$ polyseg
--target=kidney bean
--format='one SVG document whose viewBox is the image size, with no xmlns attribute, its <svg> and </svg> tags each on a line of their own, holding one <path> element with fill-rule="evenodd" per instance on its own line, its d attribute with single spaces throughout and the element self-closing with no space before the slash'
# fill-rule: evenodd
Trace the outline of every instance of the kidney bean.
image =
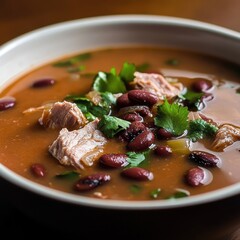
<svg viewBox="0 0 240 240">
<path fill-rule="evenodd" d="M 165 140 L 169 139 L 173 137 L 172 133 L 171 133 L 165 129 L 163 128 L 159 128 L 157 131 L 157 135 L 158 139 Z"/>
<path fill-rule="evenodd" d="M 132 122 L 128 128 L 122 132 L 120 136 L 123 140 L 128 142 L 135 138 L 135 137 L 141 133 L 145 130 L 146 130 L 146 126 L 142 123 L 138 121 L 134 121 L 136 122 Z"/>
<path fill-rule="evenodd" d="M 50 86 L 54 84 L 55 82 L 55 80 L 50 78 L 44 78 L 46 79 L 41 79 L 34 82 L 32 85 L 33 88 L 41 88 Z"/>
<path fill-rule="evenodd" d="M 11 97 L 2 97 L 4 98 L 0 98 L 0 111 L 3 111 L 8 109 L 14 107 L 16 102 L 15 98 Z"/>
<path fill-rule="evenodd" d="M 203 185 L 203 181 L 205 176 L 204 171 L 203 169 L 198 167 L 194 167 L 194 168 L 189 169 L 186 174 L 185 177 L 185 179 L 188 185 L 195 187 L 201 185 Z"/>
<path fill-rule="evenodd" d="M 161 157 L 167 157 L 171 155 L 172 153 L 172 149 L 168 146 L 160 145 L 156 147 L 154 151 L 156 155 L 160 156 Z"/>
<path fill-rule="evenodd" d="M 36 164 L 32 164 L 30 168 L 32 174 L 37 177 L 44 177 L 46 174 L 46 169 L 43 165 L 39 163 L 34 163 Z"/>
<path fill-rule="evenodd" d="M 143 117 L 149 116 L 150 118 L 152 115 L 152 114 L 149 108 L 150 107 L 144 106 L 140 106 L 136 105 L 138 106 L 130 106 L 121 108 L 118 113 L 119 116 L 129 113 L 136 113 Z"/>
<path fill-rule="evenodd" d="M 214 97 L 212 93 L 205 93 L 201 98 L 202 101 L 211 101 Z"/>
<path fill-rule="evenodd" d="M 145 150 L 152 145 L 155 139 L 154 135 L 149 129 L 145 130 L 134 138 L 132 141 L 128 143 L 127 148 L 134 151 L 141 151 Z"/>
<path fill-rule="evenodd" d="M 196 92 L 205 92 L 211 88 L 213 86 L 211 81 L 206 79 L 199 78 L 195 78 L 197 79 L 194 79 L 194 81 L 191 86 L 192 90 Z"/>
<path fill-rule="evenodd" d="M 96 173 L 98 174 L 93 174 L 82 178 L 77 181 L 74 186 L 74 189 L 77 191 L 87 191 L 95 188 L 109 181 L 110 181 L 111 178 L 110 175 L 101 173 Z"/>
<path fill-rule="evenodd" d="M 116 103 L 117 107 L 121 108 L 131 106 L 132 104 L 129 99 L 128 94 L 129 93 L 125 93 L 121 95 L 121 96 L 117 98 Z"/>
<path fill-rule="evenodd" d="M 142 105 L 146 105 L 151 106 L 157 103 L 158 99 L 158 96 L 150 92 L 142 90 L 131 90 L 128 92 L 128 96 L 130 100 L 131 101 L 142 104 Z"/>
<path fill-rule="evenodd" d="M 154 176 L 153 177 L 153 173 L 145 169 L 138 167 L 133 167 L 131 168 L 126 168 L 128 169 L 123 170 L 121 174 L 126 177 L 137 180 L 142 181 L 148 180 L 152 180 Z"/>
<path fill-rule="evenodd" d="M 122 154 L 105 154 L 101 156 L 99 160 L 101 164 L 105 165 L 106 166 L 114 168 L 118 168 L 123 167 L 128 165 L 127 156 L 128 155 Z"/>
<path fill-rule="evenodd" d="M 141 122 L 143 121 L 143 118 L 137 113 L 132 112 L 134 113 L 129 113 L 125 114 L 122 116 L 120 117 L 123 119 L 130 122 L 138 121 Z"/>
<path fill-rule="evenodd" d="M 202 166 L 211 167 L 217 167 L 220 163 L 220 159 L 216 156 L 213 154 L 202 151 L 194 151 L 189 154 L 189 159 L 194 162 Z"/>
</svg>

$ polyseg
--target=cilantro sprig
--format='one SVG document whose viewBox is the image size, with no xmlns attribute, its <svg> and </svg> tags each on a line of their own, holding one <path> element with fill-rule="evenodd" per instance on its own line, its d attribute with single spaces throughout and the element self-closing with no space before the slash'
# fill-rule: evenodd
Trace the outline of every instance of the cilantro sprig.
<svg viewBox="0 0 240 240">
<path fill-rule="evenodd" d="M 154 119 L 155 125 L 162 128 L 166 129 L 169 132 L 176 136 L 182 135 L 187 128 L 188 126 L 188 114 L 189 112 L 187 108 L 175 103 L 170 104 L 166 99 L 163 104 L 158 106 L 157 111 L 157 115 Z"/>
<path fill-rule="evenodd" d="M 104 115 L 101 119 L 98 124 L 98 128 L 103 132 L 105 136 L 109 138 L 113 138 L 117 133 L 129 127 L 130 123 L 131 122 L 112 116 L 110 116 Z"/>
</svg>

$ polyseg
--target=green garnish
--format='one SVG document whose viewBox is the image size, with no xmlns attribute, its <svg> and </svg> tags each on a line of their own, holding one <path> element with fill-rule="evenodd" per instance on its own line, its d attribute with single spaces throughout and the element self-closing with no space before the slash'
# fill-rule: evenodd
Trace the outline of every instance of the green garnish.
<svg viewBox="0 0 240 240">
<path fill-rule="evenodd" d="M 202 139 L 206 137 L 213 137 L 216 133 L 218 129 L 216 126 L 203 120 L 204 119 L 195 119 L 197 120 L 193 120 L 189 121 L 188 134 L 187 136 L 194 142 L 195 142 L 200 139 Z"/>
<path fill-rule="evenodd" d="M 68 179 L 70 180 L 78 178 L 80 175 L 77 171 L 66 171 L 68 172 L 64 172 L 56 175 L 55 177 L 61 179 Z"/>
<path fill-rule="evenodd" d="M 102 100 L 100 104 L 101 106 L 108 107 L 112 105 L 115 105 L 116 103 L 116 98 L 112 93 L 108 92 L 104 92 L 100 93 L 100 94 L 102 98 Z"/>
<path fill-rule="evenodd" d="M 135 64 L 130 64 L 132 63 L 125 62 L 123 65 L 123 66 L 119 74 L 120 78 L 126 83 L 128 83 L 132 81 L 133 81 L 134 77 L 134 72 L 136 71 L 136 67 Z"/>
<path fill-rule="evenodd" d="M 86 67 L 83 65 L 79 65 L 81 66 L 73 67 L 68 68 L 67 72 L 68 71 L 70 73 L 75 73 L 80 72 L 84 70 L 85 70 Z"/>
<path fill-rule="evenodd" d="M 169 59 L 165 62 L 167 65 L 174 66 L 178 66 L 180 63 L 180 61 L 176 59 Z"/>
<path fill-rule="evenodd" d="M 126 87 L 123 81 L 116 73 L 115 67 L 114 69 L 113 67 L 109 73 L 102 72 L 98 72 L 98 73 L 95 77 L 93 85 L 93 90 L 100 92 L 122 93 L 126 92 Z"/>
<path fill-rule="evenodd" d="M 130 191 L 135 194 L 139 193 L 142 189 L 142 187 L 138 185 L 135 184 L 130 186 Z"/>
<path fill-rule="evenodd" d="M 150 197 L 154 199 L 157 199 L 162 190 L 159 188 L 155 189 L 150 192 Z"/>
<path fill-rule="evenodd" d="M 87 60 L 88 59 L 92 56 L 91 55 L 90 53 L 84 53 L 86 54 L 81 54 L 68 59 L 63 61 L 58 62 L 53 64 L 54 67 L 67 67 L 74 66 L 76 63 Z"/>
<path fill-rule="evenodd" d="M 176 189 L 176 191 L 171 195 L 166 198 L 169 199 L 175 199 L 187 197 L 191 194 L 186 190 L 182 189 Z"/>
<path fill-rule="evenodd" d="M 189 109 L 190 110 L 194 111 L 198 111 L 201 110 L 201 106 L 202 102 L 201 99 L 204 94 L 205 93 L 199 93 L 188 90 L 187 91 L 185 94 L 178 96 L 182 99 L 186 101 L 187 101 L 187 105 Z"/>
<path fill-rule="evenodd" d="M 124 120 L 113 116 L 110 116 L 104 115 L 101 119 L 98 124 L 98 128 L 103 132 L 105 136 L 109 138 L 113 138 L 117 133 L 129 127 L 130 123 L 130 122 Z"/>
<path fill-rule="evenodd" d="M 148 63 L 144 63 L 140 65 L 137 65 L 136 67 L 136 71 L 143 72 L 145 72 L 148 68 L 149 70 L 150 64 Z"/>
<path fill-rule="evenodd" d="M 127 160 L 129 164 L 128 163 L 127 167 L 136 167 L 140 165 L 146 158 L 146 156 L 148 153 L 148 151 L 140 153 L 132 152 L 128 152 L 126 153 L 128 157 L 127 156 Z"/>
<path fill-rule="evenodd" d="M 175 103 L 170 104 L 166 99 L 163 104 L 158 106 L 157 111 L 157 115 L 154 119 L 155 125 L 159 127 L 161 127 L 165 129 L 169 132 L 176 136 L 183 134 L 183 132 L 187 129 L 188 125 L 188 115 L 189 111 L 188 111 L 187 107 L 184 107 Z"/>
</svg>

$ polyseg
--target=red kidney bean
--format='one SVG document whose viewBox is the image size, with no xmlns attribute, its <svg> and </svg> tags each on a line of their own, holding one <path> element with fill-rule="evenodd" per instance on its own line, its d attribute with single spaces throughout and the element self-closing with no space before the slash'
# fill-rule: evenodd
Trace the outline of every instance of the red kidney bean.
<svg viewBox="0 0 240 240">
<path fill-rule="evenodd" d="M 214 97 L 215 96 L 211 93 L 205 93 L 201 98 L 201 100 L 206 101 L 211 101 Z"/>
<path fill-rule="evenodd" d="M 145 130 L 146 130 L 146 126 L 142 123 L 138 121 L 134 121 L 136 122 L 132 122 L 128 128 L 122 132 L 120 136 L 123 140 L 128 142 L 135 138 L 137 136 Z"/>
<path fill-rule="evenodd" d="M 55 80 L 50 78 L 44 78 L 46 79 L 41 79 L 34 82 L 32 85 L 33 88 L 41 88 L 50 86 L 54 84 L 55 82 Z"/>
<path fill-rule="evenodd" d="M 131 101 L 142 104 L 142 105 L 146 105 L 151 106 L 158 102 L 158 96 L 150 92 L 142 90 L 130 90 L 128 93 L 128 97 L 130 100 Z"/>
<path fill-rule="evenodd" d="M 160 145 L 156 147 L 154 151 L 156 155 L 160 156 L 161 157 L 167 157 L 171 155 L 172 153 L 172 149 L 168 146 Z"/>
<path fill-rule="evenodd" d="M 16 102 L 15 98 L 11 97 L 2 97 L 4 98 L 0 98 L 0 111 L 3 111 L 8 109 L 14 107 Z"/>
<path fill-rule="evenodd" d="M 43 165 L 39 163 L 34 163 L 36 164 L 32 164 L 30 168 L 32 174 L 37 177 L 43 177 L 45 176 L 47 171 L 46 170 L 46 169 Z"/>
<path fill-rule="evenodd" d="M 123 167 L 128 165 L 127 156 L 126 154 L 105 154 L 101 156 L 99 160 L 101 164 L 102 164 L 106 166 L 114 168 L 118 168 Z"/>
<path fill-rule="evenodd" d="M 74 189 L 77 191 L 87 191 L 95 188 L 109 181 L 110 181 L 111 178 L 110 175 L 101 173 L 96 173 L 98 174 L 93 174 L 82 178 L 77 181 L 74 186 Z"/>
<path fill-rule="evenodd" d="M 217 167 L 220 163 L 220 159 L 216 156 L 213 154 L 202 151 L 194 151 L 189 154 L 189 159 L 194 162 L 202 166 L 209 167 Z"/>
<path fill-rule="evenodd" d="M 130 122 L 138 121 L 141 122 L 143 121 L 143 118 L 137 113 L 132 112 L 134 113 L 129 113 L 125 114 L 122 116 L 120 117 L 123 119 Z"/>
<path fill-rule="evenodd" d="M 203 169 L 198 167 L 194 167 L 194 168 L 189 169 L 186 174 L 185 178 L 188 185 L 195 187 L 201 185 L 203 185 L 204 178 L 205 176 L 204 171 Z"/>
<path fill-rule="evenodd" d="M 126 177 L 137 180 L 142 181 L 148 180 L 152 180 L 154 176 L 153 177 L 153 173 L 145 169 L 138 167 L 133 167 L 131 168 L 126 168 L 128 169 L 123 170 L 121 174 Z"/>
<path fill-rule="evenodd" d="M 117 98 L 116 103 L 117 107 L 121 108 L 131 106 L 132 104 L 129 99 L 128 94 L 129 93 L 125 93 L 121 95 L 121 96 Z"/>
<path fill-rule="evenodd" d="M 194 80 L 194 81 L 191 86 L 192 90 L 198 92 L 205 92 L 211 88 L 213 86 L 211 81 L 206 79 L 197 78 L 195 79 Z"/>
<path fill-rule="evenodd" d="M 172 133 L 171 133 L 165 129 L 163 128 L 159 128 L 157 131 L 157 135 L 158 139 L 164 140 L 171 139 L 173 137 Z"/>
<path fill-rule="evenodd" d="M 145 150 L 150 147 L 153 143 L 155 139 L 154 135 L 151 131 L 147 129 L 135 137 L 132 141 L 128 143 L 127 148 L 134 151 L 141 151 Z"/>
</svg>

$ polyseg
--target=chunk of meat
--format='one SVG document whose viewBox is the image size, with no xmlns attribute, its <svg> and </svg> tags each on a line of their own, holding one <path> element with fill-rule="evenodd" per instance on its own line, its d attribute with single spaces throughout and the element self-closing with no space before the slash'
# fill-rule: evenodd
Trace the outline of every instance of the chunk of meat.
<svg viewBox="0 0 240 240">
<path fill-rule="evenodd" d="M 102 153 L 104 146 L 107 142 L 107 140 L 102 133 L 102 132 L 97 129 L 97 125 L 100 120 L 97 119 L 89 123 L 82 128 L 77 130 L 69 131 L 65 128 L 61 130 L 58 137 L 49 148 L 49 152 L 57 159 L 58 159 L 61 164 L 66 165 L 71 165 L 75 167 L 75 168 L 79 168 L 84 169 L 84 166 L 91 166 L 98 157 L 100 153 Z"/>
<path fill-rule="evenodd" d="M 145 73 L 135 72 L 134 75 L 134 80 L 129 84 L 135 89 L 143 89 L 150 92 L 155 94 L 162 100 L 165 98 L 170 99 L 176 96 L 181 92 L 182 92 L 184 87 L 183 87 L 182 83 L 174 83 L 170 84 L 164 77 L 163 75 L 154 73 Z"/>
<path fill-rule="evenodd" d="M 40 124 L 47 128 L 58 129 L 64 128 L 71 129 L 77 129 L 84 126 L 87 122 L 87 120 L 80 109 L 79 109 L 75 103 L 73 103 L 66 101 L 62 101 L 64 102 L 58 102 L 54 103 L 50 109 L 45 109 L 42 114 L 41 118 L 38 120 Z"/>
<path fill-rule="evenodd" d="M 100 92 L 96 91 L 92 91 L 88 92 L 85 96 L 92 102 L 96 105 L 99 105 L 101 103 L 102 99 Z"/>
<path fill-rule="evenodd" d="M 225 124 L 221 125 L 216 134 L 212 147 L 217 151 L 222 151 L 227 147 L 231 145 L 235 142 L 239 140 L 240 140 L 240 127 L 238 127 L 228 124 Z"/>
</svg>

